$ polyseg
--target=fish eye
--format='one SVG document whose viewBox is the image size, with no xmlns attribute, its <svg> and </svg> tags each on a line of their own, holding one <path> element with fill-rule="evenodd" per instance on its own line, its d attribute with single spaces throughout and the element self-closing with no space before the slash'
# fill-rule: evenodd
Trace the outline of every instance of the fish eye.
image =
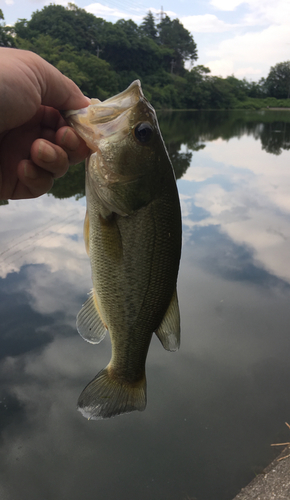
<svg viewBox="0 0 290 500">
<path fill-rule="evenodd" d="M 148 143 L 151 138 L 153 131 L 153 129 L 150 123 L 146 122 L 142 122 L 144 123 L 140 123 L 136 126 L 134 131 L 136 139 L 140 142 L 143 143 Z"/>
</svg>

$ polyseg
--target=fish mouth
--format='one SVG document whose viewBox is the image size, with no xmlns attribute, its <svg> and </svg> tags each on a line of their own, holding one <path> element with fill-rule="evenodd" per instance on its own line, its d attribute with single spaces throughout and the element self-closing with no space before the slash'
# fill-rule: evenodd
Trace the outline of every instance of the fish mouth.
<svg viewBox="0 0 290 500">
<path fill-rule="evenodd" d="M 89 147 L 94 151 L 99 151 L 98 145 L 103 138 L 111 143 L 121 141 L 130 131 L 129 119 L 133 108 L 139 103 L 143 101 L 148 107 L 153 109 L 145 97 L 141 88 L 141 84 L 139 80 L 135 80 L 126 90 L 102 102 L 97 99 L 92 99 L 91 103 L 88 107 L 78 110 L 66 111 L 65 116 L 68 123 L 74 127 L 79 134 L 86 142 Z"/>
<path fill-rule="evenodd" d="M 117 95 L 102 102 L 97 99 L 92 99 L 90 105 L 86 108 L 66 112 L 65 119 L 85 141 L 91 152 L 86 162 L 86 175 L 88 184 L 98 197 L 108 209 L 124 217 L 133 211 L 123 201 L 124 193 L 129 192 L 132 199 L 132 192 L 141 190 L 142 178 L 148 175 L 148 169 L 140 170 L 132 167 L 128 168 L 128 155 L 124 154 L 120 157 L 122 151 L 127 150 L 128 143 L 137 144 L 133 133 L 137 124 L 149 121 L 155 123 L 155 111 L 142 92 L 140 80 L 136 80 L 125 90 Z"/>
</svg>

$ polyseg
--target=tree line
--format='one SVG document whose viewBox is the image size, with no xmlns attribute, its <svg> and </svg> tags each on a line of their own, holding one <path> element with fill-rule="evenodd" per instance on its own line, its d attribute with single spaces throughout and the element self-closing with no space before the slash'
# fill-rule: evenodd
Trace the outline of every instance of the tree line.
<svg viewBox="0 0 290 500">
<path fill-rule="evenodd" d="M 290 107 L 290 61 L 283 62 L 271 67 L 267 78 L 263 78 L 258 82 L 251 82 L 231 76 L 224 78 L 211 75 L 209 68 L 196 64 L 198 57 L 197 46 L 190 32 L 184 28 L 178 19 L 171 20 L 167 15 L 157 23 L 150 10 L 139 26 L 133 21 L 121 19 L 114 24 L 91 14 L 71 3 L 66 7 L 52 4 L 39 11 L 34 12 L 30 20 L 18 19 L 14 26 L 6 26 L 3 13 L 0 8 L 0 46 L 13 47 L 30 50 L 37 53 L 74 81 L 86 95 L 103 100 L 123 90 L 135 79 L 140 79 L 145 94 L 155 108 L 168 109 L 216 109 L 278 107 Z"/>
</svg>

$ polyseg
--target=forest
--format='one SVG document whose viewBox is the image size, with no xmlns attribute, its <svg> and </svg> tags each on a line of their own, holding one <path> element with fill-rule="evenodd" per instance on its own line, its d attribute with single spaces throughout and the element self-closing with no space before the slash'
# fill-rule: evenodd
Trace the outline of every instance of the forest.
<svg viewBox="0 0 290 500">
<path fill-rule="evenodd" d="M 191 33 L 185 29 L 178 19 L 171 20 L 167 15 L 157 23 L 150 10 L 139 26 L 134 21 L 121 19 L 114 23 L 108 22 L 70 3 L 67 7 L 51 4 L 33 13 L 31 19 L 18 19 L 14 26 L 5 25 L 4 15 L 0 8 L 0 46 L 12 47 L 30 50 L 38 54 L 56 67 L 78 85 L 85 95 L 103 100 L 123 90 L 135 79 L 141 79 L 143 91 L 156 109 L 257 109 L 271 107 L 290 107 L 290 61 L 278 63 L 269 69 L 269 75 L 258 82 L 249 81 L 231 76 L 224 78 L 211 75 L 209 68 L 197 64 L 198 56 L 197 46 Z"/>
</svg>

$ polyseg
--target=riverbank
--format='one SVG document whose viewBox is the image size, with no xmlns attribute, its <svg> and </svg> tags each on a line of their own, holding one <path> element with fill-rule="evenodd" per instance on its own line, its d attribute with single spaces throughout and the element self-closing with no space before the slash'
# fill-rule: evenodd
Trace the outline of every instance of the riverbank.
<svg viewBox="0 0 290 500">
<path fill-rule="evenodd" d="M 240 492 L 233 500 L 286 500 L 290 499 L 290 456 L 288 456 L 290 452 L 289 446 L 286 446 L 282 452 L 263 472 L 257 476 L 244 488 Z"/>
</svg>

